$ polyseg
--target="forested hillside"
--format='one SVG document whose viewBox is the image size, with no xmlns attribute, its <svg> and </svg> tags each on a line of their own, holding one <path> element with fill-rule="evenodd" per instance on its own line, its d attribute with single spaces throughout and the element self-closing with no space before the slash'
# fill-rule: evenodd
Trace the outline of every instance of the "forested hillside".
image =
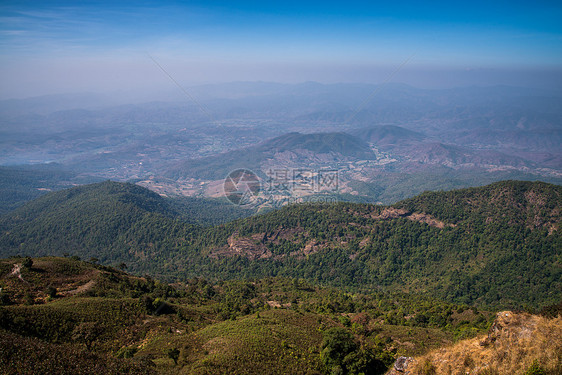
<svg viewBox="0 0 562 375">
<path fill-rule="evenodd" d="M 352 203 L 292 205 L 269 213 L 216 226 L 203 228 L 178 219 L 176 212 L 159 196 L 137 186 L 107 182 L 49 194 L 2 218 L 0 243 L 1 255 L 62 255 L 67 253 L 85 258 L 96 257 L 106 263 L 126 262 L 131 271 L 152 274 L 172 280 L 203 276 L 214 280 L 270 276 L 282 276 L 302 278 L 313 282 L 358 290 L 377 289 L 425 293 L 445 300 L 479 306 L 526 307 L 536 308 L 557 302 L 562 298 L 562 267 L 559 260 L 562 241 L 559 230 L 562 187 L 538 182 L 505 181 L 480 188 L 423 194 L 390 207 Z"/>
<path fill-rule="evenodd" d="M 104 262 L 130 261 L 142 257 L 138 252 L 139 248 L 132 248 L 128 242 L 131 235 L 138 241 L 143 241 L 143 236 L 150 236 L 151 240 L 170 238 L 178 235 L 174 230 L 188 231 L 192 227 L 184 222 L 178 223 L 174 219 L 177 213 L 157 194 L 137 185 L 108 182 L 82 186 L 45 195 L 12 212 L 0 221 L 0 226 L 3 232 L 0 241 L 0 246 L 4 255 L 22 252 L 35 255 L 66 254 L 78 255 L 86 259 L 94 256 Z M 151 246 L 156 251 L 160 250 L 157 242 Z M 142 236 L 138 228 L 142 228 Z"/>
</svg>

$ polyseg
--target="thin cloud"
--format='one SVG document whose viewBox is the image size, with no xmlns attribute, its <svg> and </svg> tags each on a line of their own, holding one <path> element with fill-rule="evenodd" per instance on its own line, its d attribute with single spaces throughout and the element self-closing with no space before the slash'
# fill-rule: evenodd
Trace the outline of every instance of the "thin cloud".
<svg viewBox="0 0 562 375">
<path fill-rule="evenodd" d="M 0 6 L 0 78 L 5 92 L 13 91 L 57 89 L 117 89 L 121 86 L 150 88 L 152 83 L 146 78 L 145 51 L 158 56 L 180 84 L 244 80 L 344 82 L 379 82 L 412 51 L 418 51 L 415 62 L 396 77 L 395 81 L 440 85 L 458 85 L 485 82 L 493 83 L 519 82 L 514 70 L 532 67 L 536 73 L 522 75 L 537 78 L 542 86 L 548 68 L 562 66 L 562 50 L 556 47 L 562 39 L 561 27 L 541 27 L 542 23 L 521 17 L 525 8 L 520 5 L 497 16 L 497 25 L 491 22 L 492 14 L 480 14 L 476 7 L 486 8 L 484 3 L 458 8 L 452 3 L 443 8 L 411 3 L 414 8 L 402 8 L 389 3 L 380 8 L 355 2 L 343 5 L 326 4 L 320 11 L 306 4 L 284 4 L 281 11 L 267 2 L 253 7 L 249 2 L 223 3 L 210 6 L 205 2 L 191 2 L 186 6 L 172 2 L 134 6 L 130 3 L 117 3 L 78 5 L 64 1 L 53 7 L 40 2 L 24 6 L 15 4 Z M 529 15 L 546 13 L 533 5 Z M 455 13 L 466 8 L 468 13 Z"/>
</svg>

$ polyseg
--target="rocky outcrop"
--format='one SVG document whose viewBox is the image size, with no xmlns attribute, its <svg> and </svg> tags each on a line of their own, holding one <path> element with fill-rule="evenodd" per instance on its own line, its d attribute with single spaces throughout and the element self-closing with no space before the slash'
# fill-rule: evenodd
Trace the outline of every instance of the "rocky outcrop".
<svg viewBox="0 0 562 375">
<path fill-rule="evenodd" d="M 523 313 L 516 313 L 509 311 L 498 312 L 494 322 L 486 335 L 458 342 L 455 345 L 434 350 L 421 357 L 417 357 L 410 361 L 401 373 L 395 368 L 388 374 L 421 374 L 425 373 L 444 374 L 452 373 L 467 374 L 491 373 L 502 375 L 508 375 L 522 373 L 535 363 L 545 369 L 546 373 L 561 373 L 562 367 L 562 359 L 559 354 L 562 350 L 562 316 L 551 318 Z"/>
<path fill-rule="evenodd" d="M 250 237 L 240 237 L 238 232 L 234 232 L 227 240 L 227 246 L 224 247 L 211 252 L 210 257 L 215 258 L 234 256 L 241 256 L 246 257 L 251 260 L 260 259 L 264 259 L 272 257 L 271 251 L 267 249 L 264 243 L 265 233 L 256 234 Z"/>
<path fill-rule="evenodd" d="M 411 372 L 407 369 L 412 366 L 409 365 L 411 364 L 415 361 L 414 358 L 410 357 L 400 356 L 396 361 L 391 369 L 387 374 L 390 375 L 407 375 Z"/>
<path fill-rule="evenodd" d="M 382 210 L 381 214 L 375 215 L 371 215 L 371 218 L 377 220 L 388 220 L 403 217 L 413 221 L 424 223 L 430 226 L 436 227 L 442 229 L 446 227 L 455 227 L 455 224 L 446 223 L 426 213 L 410 212 L 405 209 L 390 207 Z"/>
</svg>

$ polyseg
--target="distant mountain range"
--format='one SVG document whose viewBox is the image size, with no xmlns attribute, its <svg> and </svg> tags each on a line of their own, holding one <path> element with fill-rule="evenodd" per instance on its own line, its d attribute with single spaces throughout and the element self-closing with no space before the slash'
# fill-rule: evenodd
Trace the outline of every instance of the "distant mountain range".
<svg viewBox="0 0 562 375">
<path fill-rule="evenodd" d="M 393 125 L 382 125 L 334 133 L 290 133 L 265 141 L 258 145 L 203 158 L 177 162 L 164 169 L 161 175 L 174 181 L 190 179 L 219 182 L 235 169 L 250 169 L 265 179 L 268 171 L 308 169 L 313 171 L 336 170 L 339 178 L 339 192 L 365 196 L 373 200 L 388 203 L 411 196 L 426 189 L 437 189 L 472 186 L 508 178 L 528 179 L 532 180 L 543 179 L 557 183 L 562 182 L 562 171 L 556 165 L 559 159 L 556 154 L 501 152 L 494 149 L 440 142 L 434 137 Z M 398 189 L 405 193 L 389 195 L 391 191 L 396 192 L 396 179 L 405 181 Z M 425 180 L 430 184 L 422 188 L 416 180 Z M 366 184 L 377 188 L 357 188 Z M 203 190 L 202 194 L 212 194 Z M 166 188 L 161 191 L 167 193 Z"/>
<path fill-rule="evenodd" d="M 267 171 L 285 169 L 338 170 L 340 198 L 351 195 L 377 202 L 392 203 L 427 190 L 477 186 L 504 179 L 539 180 L 555 183 L 562 183 L 562 116 L 560 92 L 501 86 L 432 90 L 420 89 L 401 84 L 321 84 L 313 82 L 298 84 L 282 84 L 262 82 L 236 82 L 227 84 L 195 86 L 187 88 L 198 104 L 171 95 L 149 102 L 131 98 L 129 103 L 106 96 L 80 94 L 0 101 L 0 148 L 0 165 L 9 166 L 55 162 L 74 176 L 136 182 L 161 194 L 172 196 L 221 196 L 220 182 L 235 169 L 246 168 L 265 178 Z"/>
</svg>

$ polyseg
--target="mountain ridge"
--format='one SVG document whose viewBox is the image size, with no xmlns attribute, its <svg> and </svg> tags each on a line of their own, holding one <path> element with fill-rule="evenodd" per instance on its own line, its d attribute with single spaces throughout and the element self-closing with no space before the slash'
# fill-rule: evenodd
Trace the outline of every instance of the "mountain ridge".
<svg viewBox="0 0 562 375">
<path fill-rule="evenodd" d="M 484 187 L 424 194 L 389 207 L 352 203 L 292 205 L 260 215 L 206 228 L 196 226 L 166 215 L 167 209 L 156 195 L 140 187 L 110 182 L 49 194 L 41 203 L 49 199 L 59 205 L 50 211 L 34 202 L 17 210 L 15 216 L 3 216 L 0 240 L 1 256 L 18 254 L 59 255 L 68 252 L 84 257 L 97 257 L 105 263 L 126 261 L 133 272 L 154 272 L 172 278 L 202 276 L 218 279 L 280 275 L 303 278 L 318 283 L 355 288 L 380 287 L 391 290 L 406 290 L 427 293 L 446 300 L 477 305 L 521 306 L 526 304 L 543 305 L 562 297 L 561 268 L 557 260 L 557 251 L 562 245 L 560 233 L 562 187 L 539 182 L 504 181 Z M 94 210 L 102 198 L 106 201 L 104 209 Z M 137 194 L 119 196 L 126 187 Z M 89 195 L 83 192 L 97 188 L 99 192 Z M 31 207 L 38 217 L 24 213 Z M 81 191 L 85 202 L 79 205 Z M 113 189 L 117 194 L 104 193 Z M 64 215 L 57 214 L 62 208 Z"/>
</svg>

